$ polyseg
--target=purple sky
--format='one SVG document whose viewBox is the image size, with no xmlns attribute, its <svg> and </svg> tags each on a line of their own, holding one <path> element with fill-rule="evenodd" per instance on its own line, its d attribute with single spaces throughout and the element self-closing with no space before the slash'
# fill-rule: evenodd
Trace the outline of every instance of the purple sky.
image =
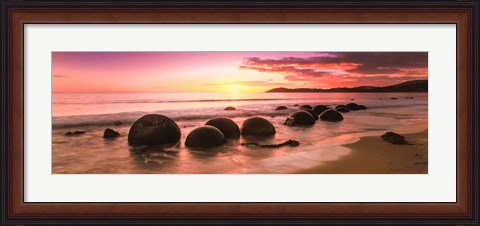
<svg viewBox="0 0 480 226">
<path fill-rule="evenodd" d="M 412 52 L 406 53 L 380 53 L 360 52 L 352 53 L 342 52 L 338 53 L 294 52 L 52 52 L 53 63 L 52 68 L 53 92 L 239 92 L 262 92 L 271 88 L 280 87 L 297 88 L 301 87 L 318 88 L 347 87 L 368 85 L 379 86 L 390 85 L 414 79 L 427 79 L 427 53 Z"/>
</svg>

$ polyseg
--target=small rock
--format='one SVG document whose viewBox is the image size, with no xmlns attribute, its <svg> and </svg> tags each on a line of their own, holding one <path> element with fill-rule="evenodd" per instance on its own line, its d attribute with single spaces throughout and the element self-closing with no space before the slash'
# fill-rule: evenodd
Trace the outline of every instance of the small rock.
<svg viewBox="0 0 480 226">
<path fill-rule="evenodd" d="M 299 105 L 300 104 L 295 104 L 292 106 L 298 107 Z"/>
<path fill-rule="evenodd" d="M 286 146 L 296 147 L 300 145 L 300 143 L 299 141 L 290 139 L 290 140 L 284 142 L 279 144 L 261 144 L 254 142 L 241 143 L 242 146 L 256 146 L 266 148 L 277 148 L 281 147 Z"/>
<path fill-rule="evenodd" d="M 405 99 L 414 99 L 414 97 L 405 97 Z"/>
<path fill-rule="evenodd" d="M 314 108 L 310 105 L 302 105 L 298 108 L 301 110 L 311 110 Z"/>
<path fill-rule="evenodd" d="M 395 100 L 399 98 L 393 97 L 389 99 Z"/>
<path fill-rule="evenodd" d="M 223 110 L 230 111 L 235 111 L 236 109 L 236 108 L 232 106 L 229 106 L 227 107 Z"/>
<path fill-rule="evenodd" d="M 70 131 L 64 134 L 67 136 L 80 135 L 86 133 L 83 131 L 78 131 L 70 132 Z"/>
<path fill-rule="evenodd" d="M 274 110 L 284 110 L 289 109 L 285 106 L 279 106 Z"/>
<path fill-rule="evenodd" d="M 385 141 L 389 143 L 396 144 L 408 144 L 408 143 L 405 139 L 405 137 L 393 132 L 387 132 L 380 137 Z"/>
<path fill-rule="evenodd" d="M 342 113 L 349 112 L 351 111 L 347 108 L 345 107 L 336 107 L 336 110 L 339 112 L 344 112 Z"/>
<path fill-rule="evenodd" d="M 366 106 L 362 105 L 358 105 L 360 111 L 361 110 L 365 110 L 368 108 Z"/>
<path fill-rule="evenodd" d="M 112 130 L 114 129 L 108 128 L 106 129 L 105 130 L 103 136 L 103 138 L 111 138 L 118 137 L 120 134 L 116 131 Z"/>
</svg>

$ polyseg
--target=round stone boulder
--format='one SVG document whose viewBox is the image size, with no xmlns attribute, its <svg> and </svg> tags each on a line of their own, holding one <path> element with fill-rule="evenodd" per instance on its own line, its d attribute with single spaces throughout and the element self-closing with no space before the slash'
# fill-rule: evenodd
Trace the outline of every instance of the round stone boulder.
<svg viewBox="0 0 480 226">
<path fill-rule="evenodd" d="M 323 105 L 318 105 L 313 108 L 313 112 L 317 115 L 319 115 L 325 111 L 331 108 L 327 107 L 329 106 Z"/>
<path fill-rule="evenodd" d="M 185 146 L 189 147 L 202 148 L 212 147 L 222 145 L 226 143 L 226 140 L 223 133 L 218 129 L 212 126 L 202 126 L 195 129 L 190 132 L 187 137 L 185 142 Z"/>
<path fill-rule="evenodd" d="M 116 131 L 114 131 L 114 130 L 110 128 L 106 128 L 103 135 L 103 138 L 114 138 L 119 136 L 120 134 Z"/>
<path fill-rule="evenodd" d="M 347 108 L 345 107 L 336 107 L 336 111 L 344 113 L 347 112 L 351 111 Z"/>
<path fill-rule="evenodd" d="M 330 121 L 334 122 L 341 121 L 343 120 L 343 116 L 337 111 L 331 109 L 326 111 L 325 111 L 321 114 L 319 118 L 324 121 Z"/>
<path fill-rule="evenodd" d="M 228 118 L 220 117 L 207 121 L 205 125 L 213 126 L 221 131 L 226 139 L 231 139 L 231 138 L 235 139 L 240 137 L 240 130 L 238 125 L 232 120 Z"/>
<path fill-rule="evenodd" d="M 358 104 L 354 103 L 349 103 L 345 106 L 350 110 L 355 110 L 353 111 L 357 110 L 360 110 L 360 108 Z"/>
<path fill-rule="evenodd" d="M 314 108 L 310 105 L 302 105 L 298 108 L 301 110 L 304 110 L 309 109 L 307 110 L 311 110 Z"/>
<path fill-rule="evenodd" d="M 274 110 L 284 110 L 289 109 L 285 106 L 279 106 Z"/>
<path fill-rule="evenodd" d="M 236 109 L 236 108 L 232 106 L 229 106 L 224 109 L 226 111 L 235 111 Z"/>
<path fill-rule="evenodd" d="M 143 116 L 134 122 L 129 131 L 128 136 L 128 140 L 129 144 L 148 145 L 172 145 L 177 144 L 181 136 L 181 132 L 178 126 L 174 121 L 167 117 L 162 115 L 154 114 L 149 114 Z"/>
<path fill-rule="evenodd" d="M 252 117 L 250 118 L 249 118 L 243 122 L 241 132 L 243 136 L 263 137 L 268 136 L 274 135 L 276 132 L 275 127 L 267 120 L 263 118 L 259 117 Z"/>
<path fill-rule="evenodd" d="M 284 124 L 289 126 L 304 125 L 313 125 L 315 122 L 315 120 L 311 113 L 310 113 L 306 111 L 297 111 L 289 116 L 286 120 Z"/>
</svg>

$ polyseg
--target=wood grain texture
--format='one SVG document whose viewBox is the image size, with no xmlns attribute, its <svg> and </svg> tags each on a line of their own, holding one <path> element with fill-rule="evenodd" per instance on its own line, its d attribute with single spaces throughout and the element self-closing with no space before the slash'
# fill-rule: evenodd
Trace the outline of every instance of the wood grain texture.
<svg viewBox="0 0 480 226">
<path fill-rule="evenodd" d="M 416 9 L 412 8 L 348 9 L 344 8 L 332 9 L 217 9 L 105 9 L 16 8 L 8 10 L 8 85 L 8 126 L 9 140 L 7 148 L 8 173 L 8 218 L 12 220 L 19 219 L 43 219 L 47 218 L 70 219 L 179 219 L 202 218 L 229 219 L 233 218 L 282 219 L 366 219 L 472 219 L 473 214 L 472 193 L 472 154 L 473 146 L 472 95 L 473 91 L 472 78 L 472 9 L 459 7 L 455 8 Z M 24 126 L 23 109 L 23 25 L 30 23 L 204 23 L 387 23 L 451 23 L 457 26 L 457 203 L 451 203 L 168 203 L 23 203 L 23 130 Z"/>
</svg>

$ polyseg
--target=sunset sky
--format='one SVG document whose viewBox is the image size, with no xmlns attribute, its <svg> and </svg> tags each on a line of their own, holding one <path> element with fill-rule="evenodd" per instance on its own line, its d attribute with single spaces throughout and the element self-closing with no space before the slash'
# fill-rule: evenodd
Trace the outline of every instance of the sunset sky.
<svg viewBox="0 0 480 226">
<path fill-rule="evenodd" d="M 295 88 L 323 88 L 369 86 L 385 86 L 418 79 L 427 79 L 428 67 L 428 57 L 426 52 L 52 52 L 52 92 L 263 92 L 272 88 L 280 87 Z"/>
</svg>

